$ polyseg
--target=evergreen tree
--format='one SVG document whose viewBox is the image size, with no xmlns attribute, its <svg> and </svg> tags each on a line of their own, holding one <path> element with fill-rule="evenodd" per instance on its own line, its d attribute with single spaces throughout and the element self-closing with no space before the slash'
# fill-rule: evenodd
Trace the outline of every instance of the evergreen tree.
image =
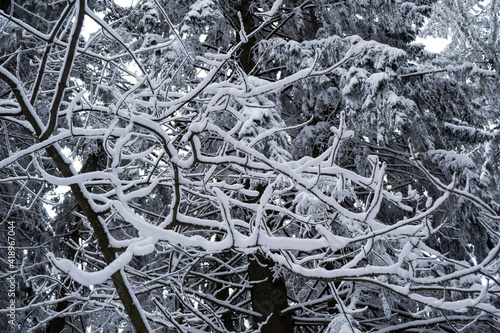
<svg viewBox="0 0 500 333">
<path fill-rule="evenodd" d="M 125 9 L 109 1 L 80 1 L 64 3 L 14 2 L 1 8 L 5 45 L 2 49 L 0 117 L 5 145 L 0 148 L 0 173 L 5 176 L 2 219 L 20 219 L 28 207 L 36 207 L 26 217 L 45 221 L 21 229 L 39 246 L 22 253 L 29 264 L 26 293 L 22 321 L 16 329 L 55 331 L 166 331 L 311 332 L 423 330 L 438 332 L 463 330 L 483 331 L 498 325 L 498 161 L 498 82 L 494 54 L 494 37 L 482 46 L 486 63 L 473 51 L 434 55 L 412 43 L 427 18 L 439 23 L 443 3 L 421 0 L 403 2 L 383 1 L 198 1 L 147 0 Z M 461 19 L 495 32 L 496 1 L 476 7 L 474 2 L 464 4 Z M 86 39 L 79 35 L 85 20 L 95 20 L 102 28 Z M 59 203 L 54 202 L 54 189 L 65 184 L 71 189 Z M 49 220 L 42 204 L 56 205 L 57 218 Z M 467 27 L 468 37 L 480 39 Z"/>
</svg>

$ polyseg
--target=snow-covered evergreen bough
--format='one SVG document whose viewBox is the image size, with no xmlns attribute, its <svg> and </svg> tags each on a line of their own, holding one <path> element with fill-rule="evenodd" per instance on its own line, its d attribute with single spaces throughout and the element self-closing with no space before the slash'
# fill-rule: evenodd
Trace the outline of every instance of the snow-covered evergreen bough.
<svg viewBox="0 0 500 333">
<path fill-rule="evenodd" d="M 431 9 L 429 1 L 358 1 L 354 4 L 321 1 L 238 2 L 146 0 L 125 8 L 108 1 L 39 2 L 12 1 L 1 8 L 0 65 L 0 221 L 3 229 L 16 225 L 16 266 L 9 270 L 7 237 L 0 236 L 3 279 L 16 275 L 16 320 L 7 327 L 12 331 L 91 332 L 367 332 L 416 331 L 434 332 L 479 331 L 499 329 L 499 234 L 498 141 L 498 76 L 495 67 L 427 53 L 421 45 L 411 44 Z M 9 297 L 0 297 L 0 316 L 7 318 Z M 90 21 L 100 28 L 89 34 Z"/>
</svg>

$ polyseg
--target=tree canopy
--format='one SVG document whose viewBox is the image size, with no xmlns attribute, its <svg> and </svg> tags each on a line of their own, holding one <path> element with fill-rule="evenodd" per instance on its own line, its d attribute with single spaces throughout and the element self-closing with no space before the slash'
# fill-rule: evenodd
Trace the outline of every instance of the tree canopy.
<svg viewBox="0 0 500 333">
<path fill-rule="evenodd" d="M 0 294 L 0 316 L 12 332 L 476 332 L 498 330 L 500 311 L 500 227 L 500 109 L 498 65 L 498 1 L 346 1 L 140 0 L 123 7 L 110 0 L 43 1 L 17 0 L 0 4 L 0 225 L 1 273 L 6 282 Z M 452 42 L 442 54 L 432 54 L 414 40 L 419 33 L 431 35 L 452 34 Z M 100 27 L 89 34 L 89 21 Z"/>
</svg>

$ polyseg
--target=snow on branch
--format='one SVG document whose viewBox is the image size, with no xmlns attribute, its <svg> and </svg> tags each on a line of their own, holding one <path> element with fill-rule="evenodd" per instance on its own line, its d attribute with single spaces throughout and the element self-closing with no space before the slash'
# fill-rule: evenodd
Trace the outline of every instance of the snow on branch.
<svg viewBox="0 0 500 333">
<path fill-rule="evenodd" d="M 119 295 L 123 308 L 137 327 L 148 332 L 149 322 L 187 332 L 192 321 L 205 330 L 224 331 L 221 319 L 228 311 L 266 318 L 248 305 L 248 292 L 258 283 L 249 279 L 249 263 L 273 267 L 272 278 L 285 276 L 300 287 L 296 299 L 308 299 L 300 304 L 288 304 L 281 313 L 321 308 L 326 303 L 330 308 L 328 329 L 358 332 L 353 317 L 367 309 L 362 298 L 377 293 L 377 305 L 390 319 L 391 299 L 419 310 L 409 316 L 433 313 L 424 323 L 442 322 L 441 312 L 450 312 L 459 319 L 486 314 L 499 317 L 500 311 L 492 300 L 499 292 L 498 257 L 500 250 L 497 210 L 487 201 L 462 188 L 457 177 L 446 180 L 433 175 L 410 144 L 411 159 L 403 166 L 414 166 L 411 184 L 419 183 L 419 188 L 394 188 L 390 182 L 392 165 L 373 153 L 348 158 L 359 129 L 348 128 L 350 113 L 341 109 L 331 113 L 332 123 L 325 126 L 328 146 L 299 158 L 292 154 L 292 132 L 318 124 L 317 118 L 287 124 L 279 95 L 297 84 L 341 72 L 354 75 L 338 93 L 351 93 L 362 75 L 374 95 L 396 76 L 385 73 L 386 65 L 406 56 L 405 51 L 355 36 L 342 39 L 347 46 L 336 60 L 320 67 L 321 51 L 311 51 L 303 67 L 273 81 L 244 73 L 236 57 L 243 44 L 263 29 L 282 7 L 282 1 L 275 2 L 255 31 L 239 31 L 241 39 L 226 52 L 193 57 L 189 45 L 179 33 L 158 0 L 143 3 L 159 10 L 176 42 L 159 43 L 153 48 L 142 47 L 133 34 L 135 28 L 111 24 L 96 14 L 84 1 L 76 2 L 69 31 L 50 48 L 45 43 L 57 34 L 46 35 L 18 19 L 1 16 L 37 37 L 51 63 L 34 62 L 39 79 L 33 92 L 29 79 L 0 66 L 0 77 L 9 92 L 0 98 L 2 124 L 12 119 L 29 124 L 12 135 L 2 126 L 7 145 L 1 148 L 0 171 L 2 182 L 27 195 L 26 206 L 46 192 L 47 202 L 55 202 L 59 220 L 50 220 L 45 231 L 63 237 L 68 258 L 52 249 L 46 256 L 55 269 L 46 281 L 66 275 L 79 284 L 93 288 L 85 291 L 93 301 L 105 293 L 107 305 Z M 478 222 L 496 242 L 485 256 L 468 262 L 455 260 L 452 254 L 439 252 L 436 243 L 448 241 L 441 233 L 448 223 L 443 209 L 457 197 L 477 208 Z M 436 149 L 426 152 L 436 164 L 443 159 L 459 170 L 474 166 L 467 156 Z M 105 41 L 78 39 L 85 15 L 98 23 L 106 34 Z M 471 132 L 473 128 L 444 123 L 445 127 L 458 132 Z M 24 190 L 30 180 L 42 183 L 48 189 Z M 367 166 L 364 172 L 343 162 L 349 158 Z M 330 298 L 318 293 L 316 301 L 311 299 L 317 285 L 323 285 Z M 394 326 L 404 330 L 421 321 L 409 320 Z M 372 63 L 375 73 L 356 67 L 365 61 Z M 69 278 L 60 288 L 72 288 Z M 156 293 L 154 298 L 141 297 L 151 292 Z M 61 187 L 71 188 L 60 196 Z M 486 130 L 474 134 L 487 135 Z"/>
</svg>

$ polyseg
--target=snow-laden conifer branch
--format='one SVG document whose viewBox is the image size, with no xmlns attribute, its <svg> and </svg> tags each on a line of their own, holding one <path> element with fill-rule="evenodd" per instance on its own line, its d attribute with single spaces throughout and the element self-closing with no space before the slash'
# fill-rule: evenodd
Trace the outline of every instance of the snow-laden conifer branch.
<svg viewBox="0 0 500 333">
<path fill-rule="evenodd" d="M 441 168 L 440 158 L 447 163 L 448 152 L 432 142 L 418 143 L 432 160 L 420 160 L 413 147 L 402 150 L 399 140 L 410 124 L 426 135 L 420 120 L 432 118 L 412 86 L 399 88 L 398 66 L 408 66 L 408 53 L 400 48 L 354 36 L 306 37 L 301 40 L 262 40 L 262 45 L 254 45 L 259 68 L 281 68 L 273 79 L 244 72 L 238 53 L 243 45 L 281 28 L 303 34 L 305 23 L 297 18 L 294 29 L 289 27 L 292 15 L 279 17 L 286 9 L 276 1 L 264 22 L 250 32 L 241 16 L 241 39 L 221 46 L 217 54 L 196 54 L 200 38 L 196 29 L 210 35 L 205 18 L 211 15 L 222 23 L 215 1 L 196 1 L 184 17 L 169 12 L 168 22 L 159 19 L 164 9 L 159 0 L 143 1 L 126 17 L 111 7 L 109 17 L 100 18 L 88 4 L 71 13 L 71 6 L 63 7 L 47 33 L 18 17 L 2 17 L 33 35 L 41 50 L 34 66 L 35 82 L 15 70 L 19 57 L 8 57 L 0 72 L 6 93 L 0 97 L 0 141 L 0 187 L 13 194 L 4 221 L 21 212 L 28 214 L 39 205 L 53 203 L 58 219 L 38 218 L 29 221 L 45 221 L 45 232 L 32 231 L 25 224 L 22 231 L 34 236 L 51 235 L 44 248 L 54 270 L 48 271 L 47 259 L 43 259 L 44 271 L 27 281 L 35 287 L 32 306 L 45 312 L 44 324 L 56 325 L 59 318 L 104 313 L 98 329 L 115 330 L 128 316 L 136 331 L 168 330 L 191 331 L 249 331 L 270 326 L 276 313 L 312 330 L 359 332 L 358 327 L 383 331 L 393 324 L 400 329 L 446 324 L 464 328 L 463 322 L 492 323 L 500 316 L 495 300 L 499 293 L 498 209 L 492 197 L 480 197 L 474 187 L 479 178 L 469 171 L 466 181 L 461 171 L 475 168 L 473 158 Z M 454 206 L 458 196 L 460 204 L 474 210 L 470 218 L 484 233 L 485 251 L 477 242 L 463 245 L 470 260 L 449 250 L 457 213 Z M 105 43 L 97 37 L 75 42 L 82 9 L 106 31 Z M 284 283 L 286 293 L 270 292 L 262 302 L 253 292 L 265 282 Z M 172 34 L 145 35 L 148 25 L 160 25 Z M 54 190 L 63 186 L 71 188 L 64 199 Z M 108 22 L 114 14 L 123 18 L 120 25 Z M 447 118 L 442 128 L 461 121 Z M 448 176 L 446 167 L 455 168 L 456 177 Z M 58 83 L 71 81 L 64 90 L 57 89 Z M 310 16 L 324 9 L 312 5 Z M 370 23 L 358 17 L 351 25 Z M 264 272 L 257 280 L 251 275 L 260 269 Z M 38 267 L 23 264 L 22 272 Z M 67 26 L 67 34 L 55 33 Z M 318 36 L 327 32 L 311 29 Z M 334 15 L 331 9 L 320 15 Z"/>
</svg>

